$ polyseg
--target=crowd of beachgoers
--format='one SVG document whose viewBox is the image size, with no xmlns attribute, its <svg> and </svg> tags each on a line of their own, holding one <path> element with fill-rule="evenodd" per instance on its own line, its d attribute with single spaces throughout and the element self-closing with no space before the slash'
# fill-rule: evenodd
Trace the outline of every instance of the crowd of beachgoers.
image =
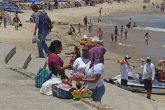
<svg viewBox="0 0 165 110">
<path fill-rule="evenodd" d="M 54 27 L 52 19 L 47 12 L 56 9 L 60 8 L 59 4 L 56 0 L 55 2 L 41 2 L 29 4 L 23 3 L 19 3 L 18 5 L 21 9 L 26 10 L 33 10 L 32 16 L 29 16 L 29 21 L 34 23 L 35 27 L 33 31 L 33 35 L 32 42 L 37 44 L 39 58 L 48 58 L 48 66 L 49 68 L 55 76 L 60 76 L 63 83 L 71 85 L 71 80 L 76 81 L 76 88 L 78 89 L 82 88 L 87 85 L 88 89 L 90 89 L 93 93 L 91 97 L 95 101 L 101 101 L 102 96 L 104 95 L 105 89 L 103 81 L 104 69 L 104 55 L 107 51 L 105 46 L 103 45 L 104 41 L 103 42 L 105 34 L 104 31 L 101 27 L 97 27 L 97 31 L 94 33 L 95 20 L 88 16 L 84 16 L 82 20 L 83 23 L 78 23 L 73 25 L 72 23 L 68 23 L 65 27 L 67 27 L 67 34 L 75 37 L 79 36 L 83 36 L 83 40 L 84 39 L 88 40 L 88 37 L 94 37 L 90 39 L 93 44 L 91 48 L 88 44 L 84 44 L 80 50 L 79 46 L 75 46 L 73 52 L 64 53 L 67 55 L 72 55 L 69 64 L 64 66 L 64 61 L 59 55 L 62 50 L 63 42 L 59 40 L 53 40 L 49 47 L 46 43 L 46 38 L 51 32 Z M 141 60 L 143 64 L 142 69 L 144 76 L 143 76 L 145 88 L 147 91 L 147 98 L 150 99 L 152 91 L 152 83 L 155 78 L 155 67 L 150 57 L 147 57 Z M 127 40 L 129 32 L 133 27 L 137 27 L 139 25 L 131 18 L 129 18 L 129 22 L 124 25 L 119 26 L 115 25 L 114 30 L 110 35 L 111 43 L 117 44 L 119 38 Z M 132 58 L 128 55 L 125 55 L 120 62 L 120 68 L 119 68 L 121 76 L 121 85 L 127 86 L 128 78 L 128 72 L 132 70 L 135 67 L 131 65 L 129 61 Z M 4 24 L 4 28 L 6 28 L 9 21 L 15 27 L 16 32 L 20 26 L 20 31 L 22 24 L 20 16 L 19 18 L 19 13 L 15 13 L 13 18 L 10 14 L 2 10 L 1 9 L 0 16 L 0 22 Z M 78 8 L 79 7 L 87 5 L 94 5 L 87 3 L 81 4 L 83 3 L 78 0 L 72 4 L 68 1 L 65 6 L 69 8 L 73 6 Z M 97 13 L 97 20 L 98 25 L 102 21 L 103 11 L 104 7 L 99 7 Z M 161 9 L 159 10 L 164 13 L 165 4 L 152 3 L 153 8 Z M 144 40 L 146 46 L 151 42 L 148 41 L 152 38 L 149 32 L 144 33 Z M 73 74 L 77 74 L 71 78 L 66 76 L 64 72 L 67 68 L 73 71 L 72 75 Z M 111 4 L 113 2 L 108 0 L 107 2 Z M 146 7 L 142 6 L 143 10 L 146 10 Z M 84 74 L 79 76 L 77 73 Z M 119 2 L 121 1 L 116 1 Z"/>
</svg>

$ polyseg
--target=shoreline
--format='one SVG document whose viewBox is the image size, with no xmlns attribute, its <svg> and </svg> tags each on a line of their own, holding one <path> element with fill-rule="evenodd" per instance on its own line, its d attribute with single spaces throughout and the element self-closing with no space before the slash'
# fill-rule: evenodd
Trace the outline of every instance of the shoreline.
<svg viewBox="0 0 165 110">
<path fill-rule="evenodd" d="M 103 23 L 97 23 L 98 13 L 98 11 L 99 7 L 104 6 L 103 11 L 103 16 L 109 15 L 109 14 L 113 16 L 113 12 L 114 13 L 121 9 L 121 10 L 125 10 L 125 11 L 135 7 L 135 9 L 130 11 L 136 12 L 135 11 L 137 10 L 142 11 L 142 5 L 145 3 L 139 3 L 139 5 L 132 3 L 123 4 L 124 3 L 115 3 L 111 5 L 107 4 L 101 4 L 97 5 L 94 7 L 88 7 L 90 6 L 77 8 L 61 9 L 53 11 L 48 11 L 48 16 L 49 14 L 52 19 L 52 21 L 70 23 L 77 24 L 80 22 L 82 25 L 83 18 L 84 16 L 88 16 L 93 19 L 94 19 L 95 29 L 96 30 L 101 26 L 109 26 L 109 24 Z M 34 56 L 32 57 L 36 57 L 38 53 L 36 44 L 32 44 L 31 42 L 32 36 L 33 38 L 34 24 L 32 23 L 25 22 L 30 19 L 26 17 L 29 17 L 32 13 L 32 11 L 26 11 L 25 13 L 21 14 L 20 13 L 20 17 L 23 21 L 23 27 L 18 30 L 20 31 L 15 31 L 13 26 L 9 26 L 5 29 L 1 27 L 0 26 L 1 30 L 0 31 L 1 35 L 0 39 L 2 42 L 6 42 L 11 43 L 17 46 L 27 50 L 31 52 Z M 80 48 L 79 42 L 78 42 L 81 37 L 82 36 L 71 36 L 67 34 L 68 28 L 67 30 L 67 25 L 57 25 L 55 24 L 51 34 L 52 39 L 57 39 L 62 41 L 63 45 L 63 50 L 60 56 L 62 57 L 65 62 L 65 64 L 69 63 L 71 56 L 67 56 L 63 53 L 68 52 L 69 52 L 73 50 L 74 45 L 78 45 Z M 122 58 L 120 57 L 124 55 L 123 54 L 114 52 L 109 49 L 105 55 L 105 73 L 104 77 L 112 77 L 119 73 L 119 65 L 116 61 L 117 58 Z M 81 29 L 83 34 L 87 32 L 86 31 L 83 26 Z M 165 102 L 165 98 L 162 98 L 163 102 Z M 77 27 L 75 27 L 75 28 L 77 32 Z M 107 45 L 109 45 L 108 43 L 107 41 Z"/>
</svg>

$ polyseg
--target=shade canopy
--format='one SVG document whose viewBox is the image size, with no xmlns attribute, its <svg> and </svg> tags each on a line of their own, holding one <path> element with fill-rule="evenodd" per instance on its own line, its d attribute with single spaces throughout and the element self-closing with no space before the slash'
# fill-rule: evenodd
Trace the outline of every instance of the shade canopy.
<svg viewBox="0 0 165 110">
<path fill-rule="evenodd" d="M 23 13 L 22 9 L 21 11 L 20 9 L 15 3 L 11 2 L 0 2 L 0 9 L 3 10 L 10 12 Z"/>
</svg>

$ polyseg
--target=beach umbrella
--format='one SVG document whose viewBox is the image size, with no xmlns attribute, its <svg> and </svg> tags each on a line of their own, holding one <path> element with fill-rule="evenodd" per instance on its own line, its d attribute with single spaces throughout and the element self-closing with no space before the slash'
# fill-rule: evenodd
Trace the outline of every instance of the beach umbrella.
<svg viewBox="0 0 165 110">
<path fill-rule="evenodd" d="M 19 13 L 23 13 L 23 11 L 19 9 L 11 8 L 7 9 L 5 9 L 5 11 L 10 12 Z"/>
<path fill-rule="evenodd" d="M 14 3 L 10 2 L 0 2 L 0 9 L 2 9 L 8 12 L 14 12 L 19 13 L 23 13 L 23 11 L 21 11 L 19 7 Z"/>
<path fill-rule="evenodd" d="M 31 2 L 37 2 L 39 0 L 28 0 Z"/>
</svg>

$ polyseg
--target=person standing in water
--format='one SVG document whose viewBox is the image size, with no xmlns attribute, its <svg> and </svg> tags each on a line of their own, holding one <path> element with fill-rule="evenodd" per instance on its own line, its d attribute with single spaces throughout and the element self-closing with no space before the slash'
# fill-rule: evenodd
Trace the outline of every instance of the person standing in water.
<svg viewBox="0 0 165 110">
<path fill-rule="evenodd" d="M 116 25 L 115 27 L 114 33 L 115 43 L 117 42 L 118 33 L 118 29 Z"/>
<path fill-rule="evenodd" d="M 115 34 L 111 33 L 111 40 L 113 44 L 114 39 L 114 35 Z"/>
<path fill-rule="evenodd" d="M 121 32 L 120 30 L 121 34 L 121 38 L 122 38 L 124 27 L 125 26 L 121 25 Z"/>
<path fill-rule="evenodd" d="M 99 40 L 102 40 L 103 38 L 103 32 L 101 28 L 100 27 L 97 33 L 97 34 L 99 38 Z"/>
<path fill-rule="evenodd" d="M 145 45 L 148 45 L 148 41 L 150 37 L 151 39 L 151 37 L 148 32 L 147 32 L 144 37 L 145 41 Z"/>
<path fill-rule="evenodd" d="M 126 25 L 124 28 L 125 39 L 127 39 L 128 29 Z"/>
</svg>

